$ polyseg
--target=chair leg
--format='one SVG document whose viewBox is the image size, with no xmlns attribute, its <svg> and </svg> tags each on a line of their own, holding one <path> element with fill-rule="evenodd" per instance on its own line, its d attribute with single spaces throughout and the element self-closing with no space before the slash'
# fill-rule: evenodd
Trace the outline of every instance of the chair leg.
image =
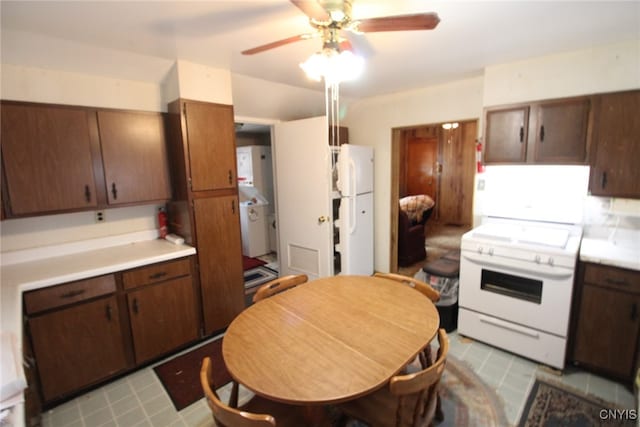
<svg viewBox="0 0 640 427">
<path fill-rule="evenodd" d="M 441 403 L 440 393 L 438 391 L 436 399 L 436 404 L 435 419 L 439 422 L 443 421 L 444 419 L 444 414 L 442 410 Z"/>
</svg>

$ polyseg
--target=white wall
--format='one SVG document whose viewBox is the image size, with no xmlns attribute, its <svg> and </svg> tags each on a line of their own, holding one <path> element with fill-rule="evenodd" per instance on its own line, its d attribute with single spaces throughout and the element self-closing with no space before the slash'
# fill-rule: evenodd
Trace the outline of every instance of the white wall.
<svg viewBox="0 0 640 427">
<path fill-rule="evenodd" d="M 632 41 L 605 46 L 599 46 L 589 49 L 529 59 L 512 63 L 490 66 L 485 69 L 484 92 L 484 105 L 488 106 L 543 99 L 561 98 L 577 95 L 627 90 L 640 87 L 640 40 Z"/>
<path fill-rule="evenodd" d="M 483 77 L 479 77 L 408 92 L 372 98 L 352 103 L 348 109 L 343 123 L 348 126 L 350 143 L 374 147 L 375 159 L 375 220 L 374 251 L 375 261 L 374 268 L 379 271 L 389 271 L 390 231 L 391 163 L 391 137 L 393 128 L 458 120 L 479 118 L 482 111 Z"/>
</svg>

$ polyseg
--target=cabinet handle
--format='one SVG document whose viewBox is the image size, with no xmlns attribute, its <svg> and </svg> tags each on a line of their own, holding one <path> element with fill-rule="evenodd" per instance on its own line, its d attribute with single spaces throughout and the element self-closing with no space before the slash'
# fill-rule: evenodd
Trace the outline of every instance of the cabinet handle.
<svg viewBox="0 0 640 427">
<path fill-rule="evenodd" d="M 545 133 L 544 126 L 545 125 L 541 125 L 540 132 L 540 142 L 543 142 L 544 140 Z"/>
<path fill-rule="evenodd" d="M 134 298 L 133 301 L 133 306 L 132 308 L 134 313 L 137 314 L 138 314 L 139 310 L 138 301 L 137 303 L 137 298 Z"/>
<path fill-rule="evenodd" d="M 106 309 L 106 317 L 108 321 L 111 321 L 112 319 L 112 309 L 110 305 L 111 304 L 107 304 Z"/>
<path fill-rule="evenodd" d="M 236 212 L 235 205 L 235 201 L 232 201 L 232 213 L 235 214 Z"/>
<path fill-rule="evenodd" d="M 91 201 L 91 193 L 90 189 L 88 185 L 85 185 L 85 191 L 84 193 L 87 204 L 88 203 Z"/>
<path fill-rule="evenodd" d="M 80 295 L 86 292 L 86 290 L 85 289 L 81 289 L 79 290 L 72 290 L 67 292 L 60 295 L 60 298 L 67 299 L 75 297 Z"/>
<path fill-rule="evenodd" d="M 111 190 L 113 197 L 113 199 L 116 200 L 117 198 L 117 192 L 118 192 L 116 187 L 116 183 L 114 182 L 113 181 Z"/>
<path fill-rule="evenodd" d="M 632 303 L 631 314 L 631 319 L 632 321 L 636 321 L 638 317 L 638 310 L 637 305 L 635 302 L 633 305 Z"/>
<path fill-rule="evenodd" d="M 231 170 L 229 170 L 228 173 L 228 180 L 229 184 L 232 184 L 233 180 L 233 175 Z"/>
<path fill-rule="evenodd" d="M 602 173 L 601 180 L 601 188 L 605 189 L 607 182 L 607 175 L 606 171 Z"/>
<path fill-rule="evenodd" d="M 521 144 L 524 140 L 524 129 L 522 125 L 520 128 L 519 135 L 519 137 Z"/>
<path fill-rule="evenodd" d="M 159 272 L 154 274 L 153 274 L 149 276 L 149 279 L 155 280 L 163 277 L 167 275 L 169 273 L 165 272 Z"/>
</svg>

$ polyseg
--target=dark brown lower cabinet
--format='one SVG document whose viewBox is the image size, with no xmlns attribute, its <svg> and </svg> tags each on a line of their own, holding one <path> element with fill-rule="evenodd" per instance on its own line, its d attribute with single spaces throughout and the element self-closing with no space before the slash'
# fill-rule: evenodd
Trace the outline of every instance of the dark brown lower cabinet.
<svg viewBox="0 0 640 427">
<path fill-rule="evenodd" d="M 573 353 L 573 362 L 619 379 L 631 384 L 636 367 L 640 326 L 640 272 L 593 264 L 581 264 L 578 287 L 579 302 L 576 320 Z"/>
<path fill-rule="evenodd" d="M 29 326 L 38 372 L 40 376 L 42 394 L 45 401 L 51 401 L 64 396 L 76 390 L 114 375 L 126 369 L 127 364 L 116 296 L 112 295 L 29 318 Z"/>
<path fill-rule="evenodd" d="M 41 398 L 46 408 L 89 387 L 108 380 L 197 340 L 200 336 L 200 307 L 193 281 L 193 257 L 186 257 L 125 271 L 34 290 L 23 295 L 26 318 L 25 331 L 32 351 L 26 345 L 24 354 L 28 361 L 34 359 L 39 381 Z M 37 379 L 31 379 L 29 387 L 37 390 Z M 34 402 L 36 409 L 40 402 Z"/>
<path fill-rule="evenodd" d="M 151 285 L 128 293 L 127 297 L 136 364 L 142 363 L 190 342 L 195 341 L 198 337 L 198 315 L 197 315 L 191 276 L 187 276 L 158 284 Z"/>
</svg>

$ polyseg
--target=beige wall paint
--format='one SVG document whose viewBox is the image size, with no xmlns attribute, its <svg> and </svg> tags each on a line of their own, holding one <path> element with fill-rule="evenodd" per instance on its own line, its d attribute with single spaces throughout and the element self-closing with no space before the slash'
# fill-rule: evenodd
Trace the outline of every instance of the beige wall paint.
<svg viewBox="0 0 640 427">
<path fill-rule="evenodd" d="M 589 49 L 529 59 L 512 63 L 490 66 L 485 69 L 484 90 L 484 105 L 488 106 L 543 99 L 550 99 L 578 95 L 626 90 L 640 87 L 640 39 L 627 42 L 595 47 Z"/>
</svg>

